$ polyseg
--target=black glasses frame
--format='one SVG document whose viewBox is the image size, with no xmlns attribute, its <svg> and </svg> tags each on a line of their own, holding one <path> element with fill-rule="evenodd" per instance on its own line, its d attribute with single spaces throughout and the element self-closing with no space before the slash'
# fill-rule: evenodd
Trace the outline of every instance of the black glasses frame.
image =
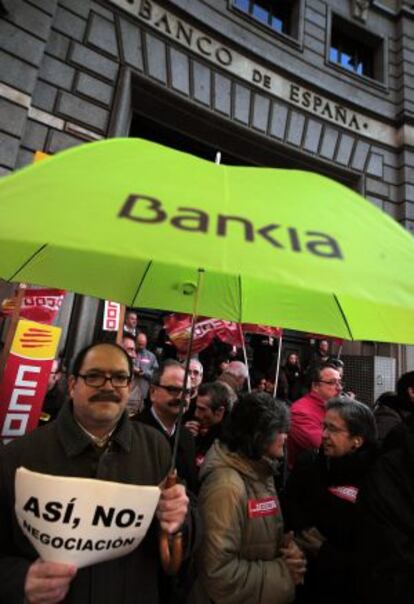
<svg viewBox="0 0 414 604">
<path fill-rule="evenodd" d="M 81 377 L 85 382 L 87 386 L 99 388 L 105 385 L 107 381 L 110 381 L 112 386 L 115 388 L 127 388 L 131 381 L 131 376 L 121 375 L 114 374 L 114 375 L 101 374 L 97 373 L 86 374 L 82 374 L 78 373 L 77 377 Z"/>
<path fill-rule="evenodd" d="M 182 387 L 170 385 L 154 384 L 153 385 L 160 388 L 161 388 L 165 390 L 170 394 L 174 396 L 180 396 L 182 393 L 185 396 L 192 395 L 190 394 L 194 393 L 194 389 L 190 388 L 185 389 Z"/>
</svg>

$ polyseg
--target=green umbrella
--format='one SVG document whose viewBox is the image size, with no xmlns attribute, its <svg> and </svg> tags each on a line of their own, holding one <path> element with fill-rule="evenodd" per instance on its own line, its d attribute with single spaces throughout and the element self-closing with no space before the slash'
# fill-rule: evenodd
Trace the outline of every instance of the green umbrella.
<svg viewBox="0 0 414 604">
<path fill-rule="evenodd" d="M 359 195 L 337 183 L 313 173 L 275 169 L 220 166 L 141 139 L 113 139 L 79 146 L 8 176 L 0 181 L 0 276 L 7 280 L 54 286 L 131 305 L 191 312 L 199 268 L 204 270 L 204 282 L 198 313 L 239 322 L 259 323 L 356 339 L 414 343 L 414 239 L 402 227 Z"/>
</svg>

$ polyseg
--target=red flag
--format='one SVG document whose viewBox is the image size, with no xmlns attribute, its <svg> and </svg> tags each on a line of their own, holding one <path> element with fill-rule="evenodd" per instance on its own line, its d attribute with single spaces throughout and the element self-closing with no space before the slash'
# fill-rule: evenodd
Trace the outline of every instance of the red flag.
<svg viewBox="0 0 414 604">
<path fill-rule="evenodd" d="M 45 324 L 51 324 L 55 318 L 63 302 L 65 294 L 65 290 L 40 288 L 28 288 L 25 291 L 20 310 L 19 317 Z M 15 298 L 3 300 L 0 309 L 0 316 L 8 316 L 12 314 L 15 303 Z"/>
<path fill-rule="evenodd" d="M 241 342 L 239 330 L 237 324 L 227 321 L 202 317 L 198 317 L 195 327 L 192 351 L 197 353 L 206 348 L 213 341 L 214 337 L 219 337 L 221 340 L 236 346 L 241 346 Z M 191 329 L 191 315 L 174 313 L 164 319 L 164 325 L 168 334 L 170 339 L 176 347 L 179 352 L 187 353 Z"/>
<path fill-rule="evenodd" d="M 198 317 L 195 326 L 193 346 L 192 351 L 197 353 L 208 347 L 215 337 L 219 338 L 223 342 L 239 348 L 243 345 L 241 332 L 238 323 L 212 318 L 202 317 Z M 191 329 L 191 315 L 174 313 L 164 319 L 164 325 L 168 335 L 179 352 L 183 353 L 187 353 Z M 270 327 L 251 324 L 242 324 L 242 331 L 245 332 L 262 334 L 275 337 L 279 337 L 283 331 L 279 328 Z"/>
<path fill-rule="evenodd" d="M 252 333 L 261 335 L 265 335 L 273 337 L 280 337 L 283 333 L 283 329 L 279 327 L 274 327 L 252 324 L 248 324 L 246 323 L 242 325 L 243 332 L 248 333 Z"/>
</svg>

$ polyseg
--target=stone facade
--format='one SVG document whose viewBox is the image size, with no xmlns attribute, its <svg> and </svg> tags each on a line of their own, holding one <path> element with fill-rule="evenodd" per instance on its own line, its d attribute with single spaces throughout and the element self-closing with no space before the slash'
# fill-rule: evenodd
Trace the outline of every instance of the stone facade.
<svg viewBox="0 0 414 604">
<path fill-rule="evenodd" d="M 6 14 L 0 17 L 0 175 L 30 163 L 35 149 L 53 153 L 82 142 L 113 136 L 128 136 L 134 111 L 168 124 L 179 122 L 182 130 L 221 149 L 240 155 L 245 162 L 277 166 L 294 166 L 319 171 L 352 186 L 414 233 L 414 4 L 400 0 L 375 0 L 360 16 L 352 0 L 296 0 L 294 36 L 276 33 L 237 9 L 230 0 L 2 0 Z M 374 34 L 380 42 L 381 77 L 371 79 L 348 72 L 329 61 L 329 42 L 334 18 L 340 18 L 367 36 Z M 413 353 L 408 349 L 399 354 L 402 369 L 414 363 Z"/>
</svg>

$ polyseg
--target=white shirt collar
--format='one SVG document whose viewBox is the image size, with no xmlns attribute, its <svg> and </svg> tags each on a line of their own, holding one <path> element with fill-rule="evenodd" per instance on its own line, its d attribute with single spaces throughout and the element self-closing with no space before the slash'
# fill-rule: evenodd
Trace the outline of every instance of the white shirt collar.
<svg viewBox="0 0 414 604">
<path fill-rule="evenodd" d="M 152 414 L 156 420 L 161 426 L 168 436 L 170 437 L 174 435 L 176 430 L 176 426 L 175 422 L 171 430 L 168 429 L 156 413 L 153 406 L 151 406 L 151 410 L 150 408 Z"/>
</svg>

